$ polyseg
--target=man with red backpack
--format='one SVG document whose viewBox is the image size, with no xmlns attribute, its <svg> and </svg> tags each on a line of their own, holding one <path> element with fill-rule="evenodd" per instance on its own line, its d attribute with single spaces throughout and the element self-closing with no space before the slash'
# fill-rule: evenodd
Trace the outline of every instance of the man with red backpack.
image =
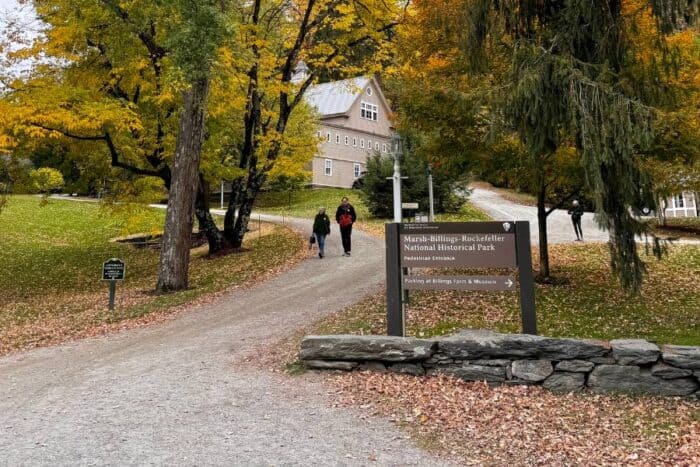
<svg viewBox="0 0 700 467">
<path fill-rule="evenodd" d="M 341 204 L 337 209 L 336 214 L 336 220 L 339 225 L 344 252 L 344 256 L 350 256 L 351 248 L 351 240 L 352 226 L 356 219 L 356 214 L 353 206 L 350 205 L 347 197 L 342 197 Z"/>
</svg>

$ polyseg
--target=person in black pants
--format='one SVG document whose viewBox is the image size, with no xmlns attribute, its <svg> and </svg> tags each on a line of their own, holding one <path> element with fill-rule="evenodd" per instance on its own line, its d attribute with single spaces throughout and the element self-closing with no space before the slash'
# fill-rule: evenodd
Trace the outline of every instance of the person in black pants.
<svg viewBox="0 0 700 467">
<path fill-rule="evenodd" d="M 581 225 L 581 219 L 584 212 L 582 207 L 577 200 L 574 200 L 572 209 L 567 212 L 571 217 L 575 232 L 577 241 L 583 241 L 583 235 Z"/>
<path fill-rule="evenodd" d="M 356 214 L 353 206 L 349 202 L 347 197 L 342 197 L 341 204 L 337 209 L 336 214 L 336 221 L 339 225 L 344 252 L 344 256 L 350 256 L 351 252 L 351 242 L 352 226 L 356 219 Z"/>
</svg>

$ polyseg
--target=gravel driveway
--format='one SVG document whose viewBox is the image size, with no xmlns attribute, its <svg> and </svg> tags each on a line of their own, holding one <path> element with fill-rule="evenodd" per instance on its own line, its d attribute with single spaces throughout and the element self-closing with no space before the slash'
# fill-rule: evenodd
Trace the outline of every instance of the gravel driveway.
<svg viewBox="0 0 700 467">
<path fill-rule="evenodd" d="M 383 281 L 383 243 L 359 232 L 353 234 L 353 257 L 340 257 L 339 234 L 336 227 L 328 242 L 326 259 L 309 259 L 286 273 L 254 287 L 237 291 L 210 304 L 192 309 L 162 324 L 0 358 L 0 465 L 350 465 L 434 465 L 440 462 L 413 445 L 403 432 L 381 418 L 366 418 L 357 410 L 332 407 L 333 399 L 317 378 L 276 375 L 244 364 L 259 343 L 270 343 L 317 318 L 351 304 L 377 288 Z M 310 231 L 310 223 L 294 223 L 303 232 Z"/>
<path fill-rule="evenodd" d="M 531 240 L 533 245 L 537 245 L 539 240 L 537 213 L 537 207 L 521 205 L 505 199 L 495 192 L 480 188 L 474 188 L 469 199 L 473 204 L 485 212 L 495 220 L 526 220 L 530 222 Z M 570 217 L 565 209 L 557 209 L 548 216 L 548 243 L 566 243 L 575 241 L 576 237 Z M 593 213 L 585 212 L 582 218 L 582 229 L 585 241 L 607 242 L 609 238 L 608 232 L 604 231 L 595 223 Z"/>
</svg>

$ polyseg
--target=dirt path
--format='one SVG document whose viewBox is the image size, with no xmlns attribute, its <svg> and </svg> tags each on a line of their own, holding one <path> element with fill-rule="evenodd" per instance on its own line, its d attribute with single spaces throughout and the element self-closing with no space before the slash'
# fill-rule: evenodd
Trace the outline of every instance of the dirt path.
<svg viewBox="0 0 700 467">
<path fill-rule="evenodd" d="M 383 279 L 383 250 L 381 242 L 359 232 L 353 234 L 353 257 L 340 257 L 339 232 L 335 229 L 328 242 L 328 257 L 322 260 L 311 258 L 288 272 L 255 287 L 230 294 L 209 305 L 193 309 L 164 324 L 0 358 L 0 465 L 292 465 L 355 465 L 359 464 L 400 465 L 437 464 L 437 460 L 414 446 L 402 432 L 383 419 L 364 418 L 358 410 L 333 408 L 333 398 L 314 377 L 294 378 L 261 371 L 244 363 L 259 344 L 273 342 L 301 325 L 353 303 L 380 285 Z M 310 231 L 310 223 L 293 223 L 304 232 Z"/>
</svg>

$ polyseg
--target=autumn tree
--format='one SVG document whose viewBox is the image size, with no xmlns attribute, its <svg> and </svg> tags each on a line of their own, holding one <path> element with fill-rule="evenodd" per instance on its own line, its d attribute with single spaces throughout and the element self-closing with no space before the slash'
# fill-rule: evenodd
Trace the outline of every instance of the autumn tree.
<svg viewBox="0 0 700 467">
<path fill-rule="evenodd" d="M 669 78 L 678 65 L 676 49 L 667 36 L 692 21 L 697 9 L 695 2 L 668 0 L 603 1 L 593 9 L 588 1 L 495 2 L 488 0 L 469 0 L 449 4 L 455 16 L 442 17 L 428 16 L 431 22 L 455 38 L 445 55 L 460 57 L 449 64 L 465 71 L 460 75 L 480 88 L 493 120 L 513 129 L 526 149 L 538 189 L 538 213 L 540 236 L 546 238 L 546 169 L 563 146 L 574 150 L 597 209 L 596 218 L 602 227 L 610 231 L 611 265 L 625 288 L 638 290 L 646 267 L 637 252 L 635 238 L 647 229 L 638 219 L 642 207 L 654 202 L 650 183 L 639 162 L 639 151 L 652 140 L 655 109 L 667 101 L 673 90 Z M 655 41 L 642 48 L 634 40 L 634 31 L 645 27 L 650 17 L 654 26 Z M 652 248 L 657 255 L 661 253 L 661 245 L 656 240 Z M 640 59 L 642 49 L 653 59 L 646 61 Z M 539 253 L 547 260 L 546 243 Z M 430 30 L 428 37 L 439 33 Z M 418 6 L 434 2 L 422 1 Z"/>
<path fill-rule="evenodd" d="M 285 147 L 289 145 L 288 132 L 295 111 L 302 105 L 306 91 L 321 76 L 332 74 L 337 77 L 371 73 L 378 69 L 390 30 L 396 26 L 403 10 L 399 3 L 376 0 L 361 2 L 350 0 L 312 0 L 272 1 L 254 0 L 241 3 L 235 10 L 235 23 L 242 25 L 232 40 L 243 47 L 238 56 L 231 56 L 227 64 L 234 75 L 238 77 L 238 85 L 245 89 L 245 113 L 242 119 L 243 136 L 241 144 L 233 155 L 235 173 L 231 179 L 232 191 L 224 222 L 224 238 L 230 247 L 239 248 L 242 244 L 255 200 L 261 188 L 283 156 Z M 371 57 L 357 58 L 352 51 L 369 44 L 378 52 Z M 302 60 L 308 67 L 308 74 L 295 77 L 295 69 Z"/>
</svg>

